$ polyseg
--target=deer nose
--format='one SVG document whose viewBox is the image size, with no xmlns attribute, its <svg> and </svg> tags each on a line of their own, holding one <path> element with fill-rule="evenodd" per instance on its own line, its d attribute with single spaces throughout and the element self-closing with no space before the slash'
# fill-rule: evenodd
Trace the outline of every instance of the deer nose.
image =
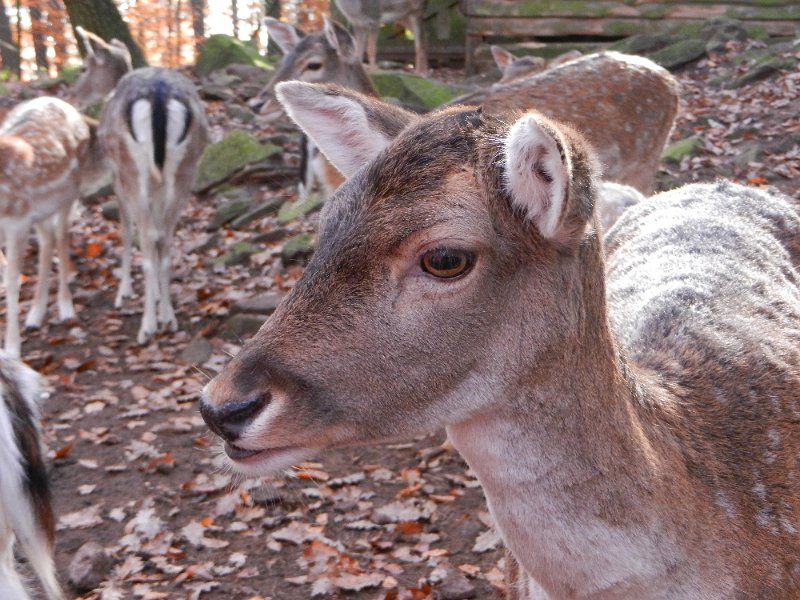
<svg viewBox="0 0 800 600">
<path fill-rule="evenodd" d="M 267 406 L 271 400 L 271 394 L 267 392 L 255 392 L 243 400 L 229 402 L 217 407 L 212 406 L 205 397 L 201 400 L 200 407 L 201 415 L 211 430 L 228 442 L 235 442 L 263 408 Z"/>
</svg>

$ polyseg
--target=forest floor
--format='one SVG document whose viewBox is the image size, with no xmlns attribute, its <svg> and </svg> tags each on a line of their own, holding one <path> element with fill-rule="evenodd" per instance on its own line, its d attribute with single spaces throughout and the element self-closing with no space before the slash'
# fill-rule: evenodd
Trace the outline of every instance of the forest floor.
<svg viewBox="0 0 800 600">
<path fill-rule="evenodd" d="M 135 343 L 140 316 L 140 298 L 129 301 L 122 310 L 113 309 L 119 246 L 118 224 L 103 217 L 100 198 L 86 204 L 71 233 L 77 275 L 72 285 L 78 317 L 69 324 L 51 324 L 25 336 L 22 353 L 29 364 L 46 375 L 53 391 L 44 408 L 44 429 L 58 521 L 55 561 L 65 585 L 70 563 L 84 543 L 96 542 L 111 559 L 97 570 L 96 588 L 79 593 L 67 586 L 70 599 L 172 598 L 301 600 L 315 595 L 348 599 L 502 598 L 504 558 L 477 482 L 456 452 L 441 446 L 443 431 L 401 443 L 332 451 L 273 480 L 242 480 L 227 470 L 218 445 L 200 419 L 196 404 L 202 386 L 241 346 L 222 336 L 222 324 L 237 301 L 265 292 L 289 290 L 302 268 L 280 266 L 280 242 L 266 245 L 245 264 L 223 266 L 213 260 L 237 242 L 277 228 L 274 215 L 254 222 L 245 231 L 223 228 L 219 237 L 204 230 L 216 210 L 209 198 L 193 200 L 179 226 L 175 250 L 173 292 L 181 331 L 160 336 L 143 348 Z M 676 73 L 684 87 L 684 100 L 673 140 L 698 135 L 700 147 L 691 156 L 662 168 L 661 187 L 724 176 L 755 185 L 771 185 L 800 198 L 800 72 L 780 72 L 763 81 L 732 91 L 708 82 L 730 80 L 743 68 L 730 60 L 742 49 L 733 43 L 728 52 L 715 55 Z M 213 102 L 208 105 L 217 134 L 227 128 L 225 107 Z M 286 226 L 290 233 L 315 230 L 316 214 Z M 294 189 L 259 188 L 252 192 L 262 198 L 294 195 Z M 35 254 L 32 248 L 26 260 L 26 273 L 34 273 Z M 33 285 L 22 286 L 28 303 Z"/>
</svg>

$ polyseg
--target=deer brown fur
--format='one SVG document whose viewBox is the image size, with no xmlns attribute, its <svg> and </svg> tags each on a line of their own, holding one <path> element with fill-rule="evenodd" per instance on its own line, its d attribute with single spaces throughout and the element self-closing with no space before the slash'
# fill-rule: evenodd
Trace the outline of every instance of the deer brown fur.
<svg viewBox="0 0 800 600">
<path fill-rule="evenodd" d="M 276 470 L 328 448 L 400 438 L 443 427 L 479 478 L 499 530 L 512 555 L 509 598 L 666 600 L 752 598 L 787 600 L 800 596 L 800 436 L 797 391 L 800 384 L 800 333 L 799 214 L 796 202 L 784 196 L 728 183 L 689 186 L 645 200 L 626 212 L 609 235 L 606 260 L 594 213 L 598 181 L 592 150 L 579 134 L 535 112 L 497 115 L 458 106 L 414 119 L 392 140 L 374 124 L 381 121 L 381 103 L 345 91 L 287 82 L 278 88 L 288 111 L 330 156 L 349 154 L 339 165 L 350 177 L 325 208 L 316 253 L 301 279 L 268 322 L 206 389 L 200 409 L 236 468 L 253 474 Z M 327 143 L 346 125 L 346 146 Z M 383 150 L 359 161 L 356 157 L 383 141 Z"/>
</svg>

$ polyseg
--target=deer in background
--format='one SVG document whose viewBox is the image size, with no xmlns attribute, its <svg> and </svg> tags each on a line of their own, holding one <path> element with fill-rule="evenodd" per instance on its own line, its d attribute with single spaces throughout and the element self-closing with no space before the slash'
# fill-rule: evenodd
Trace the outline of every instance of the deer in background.
<svg viewBox="0 0 800 600">
<path fill-rule="evenodd" d="M 266 16 L 262 22 L 270 37 L 280 48 L 284 56 L 269 83 L 250 103 L 250 107 L 271 122 L 284 113 L 274 94 L 275 86 L 282 81 L 297 80 L 310 82 L 333 83 L 373 96 L 378 95 L 357 53 L 355 42 L 349 32 L 340 24 L 325 17 L 322 30 L 308 34 L 292 25 Z M 301 184 L 299 194 L 302 198 L 318 184 L 324 198 L 329 198 L 344 180 L 340 173 L 322 155 L 305 135 L 302 141 Z"/>
<path fill-rule="evenodd" d="M 800 597 L 800 434 L 797 399 L 800 382 L 800 217 L 796 200 L 728 183 L 693 185 L 659 195 L 628 210 L 609 233 L 605 254 L 594 210 L 599 171 L 590 146 L 576 131 L 533 111 L 494 114 L 468 107 L 449 107 L 427 116 L 408 115 L 406 127 L 394 137 L 398 110 L 369 97 L 331 87 L 287 81 L 276 89 L 289 113 L 348 177 L 324 211 L 317 251 L 300 280 L 260 331 L 204 390 L 199 409 L 236 469 L 249 474 L 273 473 L 330 448 L 410 437 L 442 426 L 479 479 L 508 552 L 510 599 L 720 600 L 734 598 L 790 599 Z"/>
<path fill-rule="evenodd" d="M 54 239 L 58 254 L 58 310 L 61 321 L 74 318 L 74 309 L 69 287 L 69 249 L 67 233 L 69 209 L 82 192 L 96 189 L 105 174 L 105 166 L 95 133 L 95 126 L 68 103 L 53 97 L 41 97 L 20 104 L 9 113 L 0 127 L 0 227 L 5 243 L 6 330 L 5 335 L 5 351 L 19 358 L 21 347 L 19 324 L 19 298 L 21 269 L 27 237 L 32 226 L 36 229 L 39 243 L 37 282 L 31 307 L 25 322 L 26 327 L 39 328 L 46 313 Z"/>
<path fill-rule="evenodd" d="M 145 290 L 143 316 L 137 339 L 140 344 L 144 343 L 157 331 L 159 323 L 174 331 L 178 328 L 169 290 L 171 253 L 177 221 L 190 196 L 198 161 L 209 140 L 208 126 L 204 108 L 192 81 L 177 72 L 161 68 L 146 68 L 129 72 L 120 79 L 115 79 L 131 61 L 127 48 L 114 40 L 108 44 L 96 36 L 82 32 L 89 58 L 73 92 L 103 97 L 113 89 L 113 93 L 102 109 L 98 135 L 113 174 L 115 192 L 119 200 L 123 245 L 120 285 L 115 300 L 115 307 L 121 307 L 125 298 L 133 295 L 131 272 L 133 228 L 135 223 L 143 256 L 144 286 Z M 104 82 L 102 87 L 89 82 Z"/>
<path fill-rule="evenodd" d="M 582 53 L 577 50 L 571 50 L 548 60 L 541 57 L 529 55 L 518 57 L 509 51 L 499 46 L 491 45 L 490 49 L 495 62 L 501 73 L 501 79 L 491 87 L 497 88 L 512 81 L 532 75 L 581 57 Z"/>
<path fill-rule="evenodd" d="M 132 61 L 129 50 L 121 41 L 114 39 L 107 43 L 100 37 L 78 26 L 76 30 L 76 34 L 82 43 L 86 53 L 78 79 L 72 88 L 71 95 L 80 106 L 89 106 L 105 99 L 108 94 L 113 91 L 120 79 L 129 72 L 133 70 Z"/>
<path fill-rule="evenodd" d="M 646 196 L 653 193 L 658 165 L 679 110 L 680 85 L 669 72 L 646 58 L 613 52 L 603 52 L 575 59 L 540 73 L 472 93 L 454 100 L 451 104 L 479 105 L 489 113 L 498 114 L 514 110 L 536 109 L 547 116 L 578 128 L 593 146 L 602 166 L 604 179 L 632 186 Z"/>
<path fill-rule="evenodd" d="M 420 74 L 426 73 L 428 68 L 426 36 L 424 26 L 425 0 L 336 0 L 336 4 L 354 28 L 356 44 L 356 53 L 360 63 L 363 59 L 365 48 L 369 65 L 372 70 L 377 69 L 377 43 L 379 30 L 382 24 L 396 22 L 400 22 L 414 34 L 415 71 Z"/>
<path fill-rule="evenodd" d="M 16 541 L 40 580 L 48 600 L 59 600 L 63 598 L 53 566 L 53 546 L 55 526 L 50 489 L 40 439 L 39 402 L 42 397 L 40 376 L 21 362 L 0 350 L 0 597 L 4 600 L 28 600 L 29 597 L 15 568 L 14 547 Z"/>
</svg>

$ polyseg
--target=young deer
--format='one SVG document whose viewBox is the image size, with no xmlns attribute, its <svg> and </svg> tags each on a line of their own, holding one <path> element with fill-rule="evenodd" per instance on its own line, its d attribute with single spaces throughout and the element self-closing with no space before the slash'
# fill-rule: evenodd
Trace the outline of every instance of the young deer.
<svg viewBox="0 0 800 600">
<path fill-rule="evenodd" d="M 41 397 L 40 375 L 0 350 L 0 597 L 4 600 L 27 600 L 29 597 L 15 568 L 14 549 L 16 540 L 41 582 L 49 600 L 58 600 L 63 598 L 55 573 L 53 562 L 54 519 L 49 485 L 41 447 L 38 403 Z"/>
<path fill-rule="evenodd" d="M 603 52 L 576 59 L 539 73 L 461 97 L 450 104 L 480 105 L 489 113 L 504 113 L 508 111 L 535 109 L 548 116 L 576 127 L 594 147 L 602 166 L 604 179 L 630 185 L 649 196 L 654 190 L 656 175 L 661 156 L 679 109 L 680 86 L 671 74 L 648 59 L 612 52 Z"/>
<path fill-rule="evenodd" d="M 21 267 L 30 227 L 36 227 L 39 243 L 38 275 L 33 301 L 25 322 L 26 327 L 40 327 L 46 312 L 54 238 L 56 243 L 59 260 L 58 308 L 60 320 L 68 320 L 75 316 L 69 285 L 69 264 L 67 230 L 70 208 L 81 192 L 93 186 L 104 174 L 104 165 L 92 126 L 74 107 L 54 97 L 41 97 L 20 104 L 9 113 L 0 127 L 0 232 L 5 241 L 6 264 L 4 277 L 6 290 L 6 318 L 5 351 L 19 358 L 21 346 L 19 323 L 19 299 Z"/>
<path fill-rule="evenodd" d="M 208 126 L 203 105 L 191 81 L 177 72 L 161 68 L 146 68 L 133 71 L 120 80 L 113 95 L 105 105 L 100 118 L 99 137 L 113 172 L 114 188 L 119 199 L 123 246 L 121 280 L 114 306 L 121 306 L 124 298 L 132 295 L 131 271 L 132 223 L 136 225 L 143 257 L 144 284 L 145 290 L 143 316 L 137 339 L 139 343 L 145 343 L 157 330 L 159 322 L 174 331 L 178 328 L 170 296 L 170 254 L 178 218 L 189 199 L 199 158 L 209 139 Z"/>
<path fill-rule="evenodd" d="M 199 408 L 237 470 L 253 474 L 276 471 L 329 448 L 408 437 L 443 426 L 482 484 L 490 510 L 509 551 L 509 597 L 514 599 L 717 600 L 736 598 L 800 598 L 800 404 L 800 213 L 790 198 L 732 184 L 693 185 L 659 195 L 628 210 L 609 235 L 606 260 L 595 215 L 597 168 L 589 146 L 577 132 L 536 112 L 493 114 L 475 108 L 453 107 L 422 117 L 408 115 L 407 126 L 395 137 L 397 110 L 371 98 L 329 87 L 293 82 L 279 85 L 278 94 L 290 114 L 349 178 L 325 207 L 316 252 L 302 278 L 260 331 L 206 388 Z"/>
<path fill-rule="evenodd" d="M 267 28 L 270 38 L 277 43 L 284 55 L 280 65 L 267 85 L 250 103 L 251 108 L 270 120 L 277 119 L 284 112 L 274 96 L 275 86 L 280 82 L 292 80 L 325 83 L 334 83 L 373 96 L 378 95 L 361 61 L 352 37 L 344 27 L 326 17 L 321 31 L 307 34 L 295 26 L 268 17 L 263 19 L 263 25 Z M 301 196 L 310 191 L 318 184 L 324 197 L 330 197 L 345 179 L 321 154 L 308 137 L 303 138 L 303 159 L 301 163 Z"/>
<path fill-rule="evenodd" d="M 99 138 L 112 169 L 115 192 L 119 199 L 123 242 L 121 279 L 115 302 L 116 307 L 121 307 L 124 299 L 132 295 L 131 259 L 134 222 L 139 233 L 143 259 L 145 291 L 143 316 L 137 339 L 139 343 L 144 343 L 157 331 L 159 322 L 176 331 L 177 323 L 169 292 L 170 274 L 170 253 L 177 221 L 189 198 L 199 158 L 209 139 L 208 126 L 203 105 L 191 81 L 179 73 L 164 68 L 148 68 L 130 71 L 131 60 L 127 48 L 117 39 L 107 43 L 93 34 L 79 30 L 87 51 L 87 59 L 72 94 L 92 102 L 114 92 L 103 108 L 100 119 Z"/>
<path fill-rule="evenodd" d="M 336 0 L 336 4 L 352 25 L 355 34 L 358 62 L 363 59 L 365 47 L 370 68 L 377 69 L 377 42 L 380 26 L 385 23 L 400 22 L 414 34 L 415 69 L 418 74 L 425 74 L 428 69 L 426 36 L 424 26 L 425 0 Z"/>
<path fill-rule="evenodd" d="M 581 57 L 582 53 L 576 50 L 568 51 L 548 61 L 541 57 L 535 56 L 526 56 L 518 57 L 509 51 L 499 46 L 491 45 L 490 49 L 495 62 L 501 73 L 501 78 L 493 87 L 504 85 L 516 80 L 530 76 Z"/>
</svg>

